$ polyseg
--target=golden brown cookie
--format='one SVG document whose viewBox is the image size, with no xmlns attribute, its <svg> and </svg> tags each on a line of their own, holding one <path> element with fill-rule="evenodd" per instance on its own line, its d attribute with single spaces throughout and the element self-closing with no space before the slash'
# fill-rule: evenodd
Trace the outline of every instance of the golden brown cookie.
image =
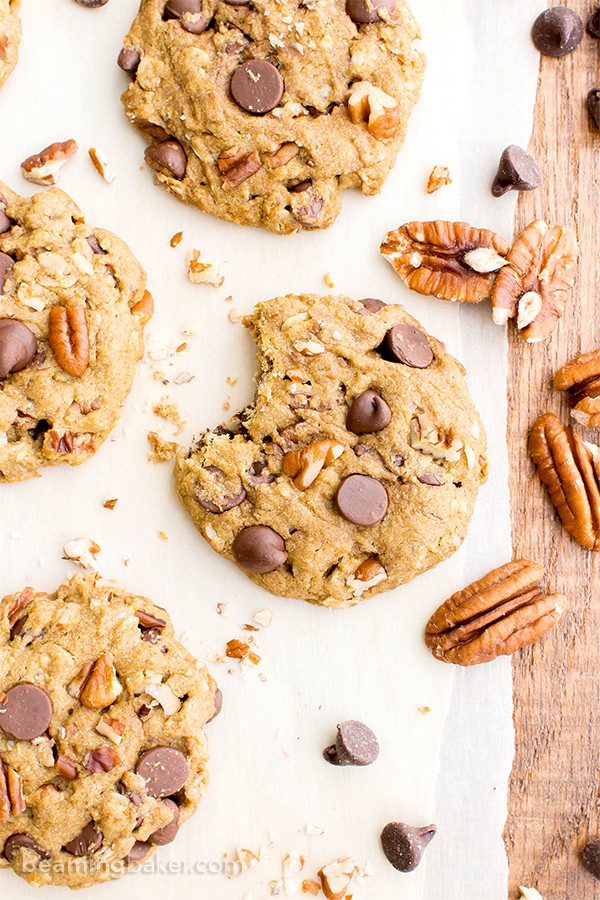
<svg viewBox="0 0 600 900">
<path fill-rule="evenodd" d="M 19 45 L 21 38 L 21 25 L 19 15 L 21 0 L 0 0 L 0 87 L 2 86 L 14 68 L 17 62 Z"/>
</svg>

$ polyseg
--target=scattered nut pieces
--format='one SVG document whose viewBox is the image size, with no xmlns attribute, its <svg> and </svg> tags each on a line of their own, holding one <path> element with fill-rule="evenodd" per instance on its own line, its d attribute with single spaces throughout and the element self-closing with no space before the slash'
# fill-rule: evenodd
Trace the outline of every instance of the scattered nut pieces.
<svg viewBox="0 0 600 900">
<path fill-rule="evenodd" d="M 326 273 L 323 277 L 323 280 L 325 284 L 328 288 L 333 289 L 335 285 L 334 286 L 334 281 L 330 273 Z"/>
<path fill-rule="evenodd" d="M 317 896 L 320 892 L 321 889 L 319 883 L 312 879 L 305 879 L 302 883 L 302 892 L 309 895 L 313 896 Z"/>
<path fill-rule="evenodd" d="M 435 657 L 444 662 L 467 666 L 488 662 L 501 655 L 508 655 L 537 641 L 554 625 L 567 607 L 566 598 L 560 594 L 545 594 L 540 584 L 544 572 L 541 566 L 528 560 L 517 560 L 495 569 L 479 580 L 452 595 L 433 615 L 426 626 L 425 641 Z"/>
<path fill-rule="evenodd" d="M 85 767 L 92 773 L 108 772 L 120 764 L 121 760 L 119 755 L 115 748 L 110 746 L 101 746 L 91 751 L 87 756 L 85 762 Z"/>
<path fill-rule="evenodd" d="M 224 282 L 224 277 L 222 277 L 211 263 L 200 263 L 200 251 L 196 249 L 192 249 L 188 254 L 187 259 L 187 276 L 190 282 L 197 284 L 209 284 L 215 287 L 220 287 Z"/>
<path fill-rule="evenodd" d="M 181 231 L 174 234 L 170 240 L 170 244 L 171 248 L 177 247 L 183 238 L 183 232 Z"/>
<path fill-rule="evenodd" d="M 375 138 L 380 141 L 385 142 L 392 140 L 397 132 L 400 120 L 400 113 L 399 106 L 395 99 L 367 81 L 354 82 L 351 87 L 347 103 L 349 120 L 355 124 L 366 123 L 367 131 Z"/>
<path fill-rule="evenodd" d="M 111 184 L 115 179 L 115 173 L 104 154 L 100 149 L 92 147 L 87 151 L 96 170 L 107 184 Z"/>
<path fill-rule="evenodd" d="M 64 164 L 78 152 L 78 147 L 75 141 L 70 139 L 65 142 L 57 142 L 53 143 L 37 154 L 31 156 L 21 163 L 21 170 L 24 177 L 28 180 L 37 184 L 52 186 L 57 183 L 60 170 Z"/>
<path fill-rule="evenodd" d="M 172 460 L 175 456 L 179 447 L 178 442 L 167 441 L 155 432 L 149 432 L 147 438 L 151 449 L 148 455 L 149 461 L 154 464 L 160 464 Z"/>
<path fill-rule="evenodd" d="M 373 587 L 387 579 L 387 572 L 378 557 L 368 557 L 359 564 L 353 575 L 348 578 L 346 583 L 354 590 L 354 596 L 359 597 Z"/>
<path fill-rule="evenodd" d="M 434 193 L 444 186 L 450 185 L 452 181 L 449 170 L 446 166 L 436 165 L 430 173 L 426 189 L 427 193 L 430 194 Z"/>
<path fill-rule="evenodd" d="M 97 543 L 90 539 L 84 538 L 78 538 L 66 542 L 63 548 L 64 558 L 72 561 L 85 569 L 97 569 L 97 564 L 96 557 L 102 548 Z"/>
<path fill-rule="evenodd" d="M 345 449 L 344 445 L 334 440 L 323 440 L 311 444 L 300 450 L 296 450 L 286 453 L 283 458 L 283 472 L 291 478 L 294 484 L 299 490 L 304 491 L 310 487 L 319 475 L 322 469 L 329 466 L 341 456 Z"/>
<path fill-rule="evenodd" d="M 114 718 L 112 718 L 104 714 L 96 726 L 96 731 L 103 736 L 108 738 L 118 746 L 121 742 L 125 733 L 126 727 L 124 723 Z"/>
<path fill-rule="evenodd" d="M 22 779 L 20 775 L 9 765 L 0 760 L 0 822 L 9 820 L 22 814 L 27 809 L 24 797 Z"/>
<path fill-rule="evenodd" d="M 572 418 L 583 426 L 591 428 L 600 428 L 600 350 L 595 350 L 578 356 L 558 370 L 554 378 L 554 385 L 558 390 L 567 392 L 567 398 L 571 411 Z"/>
<path fill-rule="evenodd" d="M 321 343 L 313 339 L 304 341 L 299 340 L 294 343 L 294 348 L 304 356 L 311 357 L 319 355 L 325 351 L 325 346 Z"/>
<path fill-rule="evenodd" d="M 253 616 L 253 621 L 257 624 L 263 627 L 267 627 L 271 624 L 273 616 L 272 611 L 268 609 L 264 609 Z"/>
<path fill-rule="evenodd" d="M 343 900 L 357 871 L 357 867 L 354 861 L 350 858 L 347 858 L 338 860 L 323 867 L 318 873 L 325 896 L 329 900 Z"/>
</svg>

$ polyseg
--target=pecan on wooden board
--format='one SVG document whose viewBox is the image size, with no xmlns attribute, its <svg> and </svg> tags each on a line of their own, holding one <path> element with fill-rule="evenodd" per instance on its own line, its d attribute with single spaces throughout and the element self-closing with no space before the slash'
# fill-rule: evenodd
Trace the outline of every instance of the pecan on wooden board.
<svg viewBox="0 0 600 900">
<path fill-rule="evenodd" d="M 600 428 L 600 349 L 591 352 L 579 355 L 556 372 L 554 379 L 554 385 L 559 390 L 567 392 L 567 397 L 571 410 L 571 415 L 573 419 L 585 427 Z"/>
<path fill-rule="evenodd" d="M 408 287 L 421 294 L 434 296 L 447 301 L 478 303 L 490 297 L 496 273 L 506 264 L 505 258 L 509 252 L 509 245 L 503 238 L 489 230 L 476 228 L 462 222 L 431 221 L 408 223 L 388 233 L 381 244 L 380 251 Z"/>
<path fill-rule="evenodd" d="M 541 565 L 527 560 L 516 560 L 493 570 L 481 579 L 452 595 L 433 615 L 426 626 L 425 641 L 435 657 L 444 662 L 467 666 L 488 662 L 501 655 L 508 655 L 537 641 L 557 622 L 567 605 L 565 597 L 559 594 L 546 595 L 540 583 L 544 573 Z"/>
<path fill-rule="evenodd" d="M 600 550 L 600 449 L 584 441 L 580 434 L 571 427 L 565 428 L 555 415 L 548 413 L 538 418 L 532 428 L 530 438 L 530 454 L 537 468 L 539 477 L 545 486 L 567 532 L 582 546 L 591 550 Z"/>
</svg>

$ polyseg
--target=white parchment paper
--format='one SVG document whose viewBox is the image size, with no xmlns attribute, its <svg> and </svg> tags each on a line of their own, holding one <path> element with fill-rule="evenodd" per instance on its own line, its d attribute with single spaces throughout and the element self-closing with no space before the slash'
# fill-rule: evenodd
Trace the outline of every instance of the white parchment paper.
<svg viewBox="0 0 600 900">
<path fill-rule="evenodd" d="M 168 607 L 185 644 L 211 667 L 225 694 L 224 713 L 210 726 L 212 782 L 199 812 L 182 830 L 177 841 L 154 856 L 151 868 L 108 887 L 91 888 L 86 896 L 172 898 L 194 894 L 210 900 L 262 900 L 270 895 L 269 883 L 280 878 L 282 857 L 294 849 L 307 859 L 301 877 L 314 877 L 321 866 L 343 855 L 369 865 L 373 875 L 355 889 L 356 900 L 463 900 L 467 897 L 505 900 L 506 868 L 501 836 L 512 747 L 510 665 L 504 661 L 463 673 L 434 661 L 422 643 L 423 628 L 431 612 L 453 591 L 510 557 L 505 424 L 506 341 L 492 325 L 488 307 L 462 308 L 410 294 L 377 253 L 384 232 L 410 219 L 461 218 L 511 237 L 514 197 L 493 201 L 488 189 L 501 150 L 510 142 L 527 144 L 538 65 L 527 34 L 542 0 L 412 0 L 423 29 L 429 65 L 422 99 L 411 122 L 407 143 L 379 198 L 346 192 L 343 213 L 329 232 L 284 238 L 224 223 L 182 206 L 154 183 L 143 163 L 143 141 L 127 123 L 118 99 L 127 82 L 114 63 L 136 7 L 136 0 L 114 0 L 98 11 L 85 10 L 71 0 L 24 0 L 24 38 L 19 66 L 1 93 L 0 177 L 22 193 L 33 190 L 19 175 L 20 160 L 53 141 L 76 137 L 82 152 L 64 168 L 61 184 L 86 212 L 88 221 L 119 233 L 146 266 L 158 310 L 147 332 L 153 359 L 143 363 L 120 424 L 97 456 L 78 470 L 61 467 L 27 483 L 2 486 L 0 505 L 0 596 L 29 584 L 52 591 L 75 568 L 60 558 L 65 540 L 88 536 L 101 544 L 100 571 Z M 229 322 L 231 308 L 247 313 L 257 301 L 285 292 L 326 292 L 326 272 L 339 292 L 400 302 L 466 364 L 471 388 L 487 426 L 493 467 L 464 548 L 453 558 L 409 585 L 343 613 L 268 596 L 220 558 L 198 536 L 174 497 L 170 465 L 148 464 L 146 432 L 154 430 L 171 439 L 174 429 L 151 414 L 152 405 L 167 394 L 189 422 L 180 440 L 217 423 L 252 398 L 255 348 L 241 326 Z M 427 825 L 435 817 L 440 830 L 421 867 L 409 876 L 397 874 L 382 856 L 378 834 L 389 819 Z M 382 749 L 377 764 L 366 770 L 330 768 L 321 758 L 321 749 L 333 739 L 338 720 L 360 718 L 376 730 Z M 212 662 L 255 612 L 272 609 L 273 623 L 256 636 L 261 665 L 249 672 Z M 226 280 L 221 290 L 187 283 L 184 253 L 193 246 L 222 268 Z M 255 870 L 227 879 L 222 856 L 240 846 L 267 851 Z M 101 147 L 118 175 L 111 187 L 102 182 L 85 154 L 90 146 Z M 425 195 L 426 178 L 435 163 L 450 166 L 454 183 L 433 196 Z M 1 894 L 14 900 L 33 894 L 9 872 L 1 872 Z M 168 239 L 179 230 L 185 234 L 180 246 L 171 250 Z M 219 601 L 232 605 L 229 618 L 216 615 Z M 181 371 L 196 376 L 186 385 L 172 383 Z M 103 508 L 104 499 L 118 497 L 114 512 Z M 162 369 L 167 386 L 153 376 Z M 172 353 L 185 340 L 189 349 Z"/>
</svg>

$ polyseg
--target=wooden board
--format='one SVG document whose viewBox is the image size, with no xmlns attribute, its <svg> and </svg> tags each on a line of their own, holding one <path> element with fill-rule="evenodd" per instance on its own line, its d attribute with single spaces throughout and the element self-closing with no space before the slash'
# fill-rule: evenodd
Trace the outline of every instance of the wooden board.
<svg viewBox="0 0 600 900">
<path fill-rule="evenodd" d="M 508 439 L 511 465 L 512 528 L 515 555 L 540 561 L 547 567 L 549 586 L 570 598 L 570 613 L 543 642 L 513 657 L 515 722 L 517 751 L 509 791 L 509 813 L 505 833 L 510 872 L 509 900 L 519 897 L 518 884 L 537 887 L 544 900 L 586 900 L 600 897 L 600 885 L 581 865 L 580 852 L 588 838 L 600 837 L 599 804 L 600 770 L 600 556 L 581 549 L 563 530 L 527 456 L 528 429 L 540 413 L 553 410 L 567 424 L 568 411 L 564 396 L 552 389 L 553 372 L 577 353 L 600 347 L 600 134 L 591 128 L 585 103 L 589 89 L 600 86 L 599 43 L 586 35 L 580 48 L 564 60 L 542 59 L 532 149 L 545 178 L 543 188 L 519 198 L 516 229 L 537 218 L 576 227 L 581 249 L 580 273 L 572 304 L 549 345 L 528 346 L 512 333 L 510 340 L 509 409 Z M 572 0 L 568 4 L 586 20 L 595 4 Z M 585 438 L 600 442 L 600 434 L 589 432 Z"/>
</svg>

